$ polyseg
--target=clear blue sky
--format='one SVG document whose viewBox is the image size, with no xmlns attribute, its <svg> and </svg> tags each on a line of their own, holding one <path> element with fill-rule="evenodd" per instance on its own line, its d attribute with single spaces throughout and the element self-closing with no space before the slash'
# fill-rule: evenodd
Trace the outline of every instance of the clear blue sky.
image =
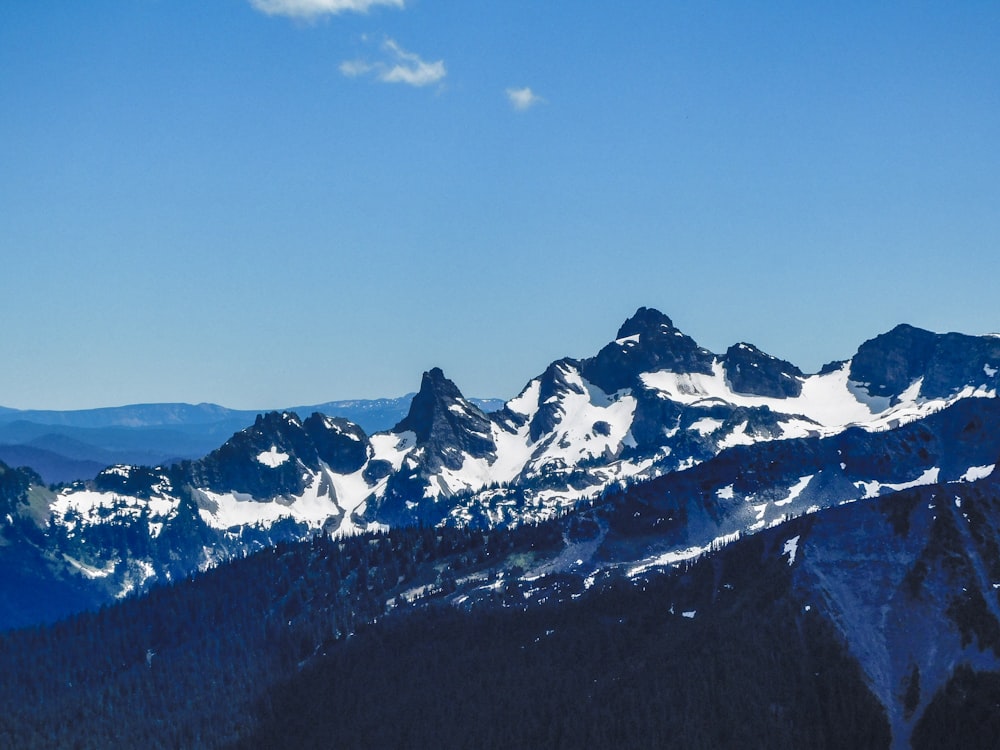
<svg viewBox="0 0 1000 750">
<path fill-rule="evenodd" d="M 0 2 L 0 405 L 23 408 L 77 408 L 157 401 L 211 401 L 239 408 L 264 408 L 345 398 L 401 395 L 418 387 L 421 371 L 440 365 L 467 395 L 510 397 L 556 357 L 593 355 L 639 305 L 658 307 L 701 344 L 716 351 L 746 340 L 811 372 L 899 322 L 978 334 L 1000 329 L 1000 2 L 723 3 L 431 0 L 35 0 Z"/>
</svg>

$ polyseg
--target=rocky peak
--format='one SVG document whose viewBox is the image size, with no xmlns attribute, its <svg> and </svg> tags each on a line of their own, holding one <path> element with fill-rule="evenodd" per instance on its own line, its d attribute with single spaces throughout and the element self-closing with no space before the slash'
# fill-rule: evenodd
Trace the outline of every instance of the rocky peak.
<svg viewBox="0 0 1000 750">
<path fill-rule="evenodd" d="M 271 412 L 258 415 L 253 425 L 236 433 L 219 448 L 200 460 L 182 462 L 181 467 L 191 484 L 222 492 L 235 490 L 261 499 L 282 495 L 299 495 L 306 485 L 301 468 L 319 469 L 319 459 L 317 449 L 298 416 L 292 412 Z"/>
<path fill-rule="evenodd" d="M 896 396 L 902 392 L 924 373 L 933 354 L 936 343 L 936 334 L 908 325 L 902 324 L 885 333 L 863 343 L 851 361 L 850 379 L 865 386 L 870 396 L 887 397 Z"/>
<path fill-rule="evenodd" d="M 303 429 L 303 423 L 295 412 L 270 412 L 257 416 L 254 425 L 234 435 L 230 442 L 235 441 L 255 456 L 258 452 L 274 448 L 293 452 L 307 461 L 313 451 Z"/>
<path fill-rule="evenodd" d="M 460 453 L 480 457 L 494 453 L 496 449 L 491 433 L 491 422 L 481 410 L 465 398 L 455 384 L 445 376 L 441 369 L 436 367 L 423 374 L 420 390 L 413 398 L 408 415 L 391 430 L 396 433 L 411 431 L 415 434 L 417 446 L 424 448 L 428 457 L 437 456 L 447 468 L 457 469 L 461 465 Z"/>
<path fill-rule="evenodd" d="M 677 331 L 669 317 L 655 308 L 640 307 L 632 316 L 625 321 L 619 329 L 616 339 L 620 339 L 632 336 L 646 334 L 656 334 L 662 331 L 673 332 Z"/>
<path fill-rule="evenodd" d="M 864 385 L 871 396 L 896 398 L 918 379 L 923 378 L 919 395 L 926 398 L 938 398 L 950 396 L 965 386 L 996 388 L 1000 382 L 1000 338 L 989 336 L 972 336 L 956 333 L 939 334 L 902 324 L 885 333 L 863 343 L 851 361 L 850 380 Z"/>
<path fill-rule="evenodd" d="M 562 403 L 569 393 L 584 394 L 584 389 L 573 379 L 580 377 L 576 374 L 580 363 L 570 359 L 562 359 L 550 364 L 539 380 L 538 409 L 532 419 L 529 432 L 531 442 L 536 442 L 553 430 L 563 416 Z"/>
<path fill-rule="evenodd" d="M 371 448 L 367 435 L 361 427 L 345 419 L 332 417 L 314 412 L 303 424 L 303 429 L 310 439 L 320 460 L 326 463 L 333 471 L 344 474 L 349 474 L 358 470 L 364 465 L 370 454 Z"/>
<path fill-rule="evenodd" d="M 616 340 L 606 345 L 596 356 L 581 363 L 581 369 L 586 379 L 609 393 L 635 385 L 639 374 L 664 370 L 710 374 L 714 355 L 701 347 L 691 338 L 676 328 L 668 316 L 652 308 L 641 307 L 619 329 Z"/>
<path fill-rule="evenodd" d="M 740 343 L 729 347 L 722 360 L 725 375 L 733 391 L 745 394 L 776 398 L 785 398 L 796 397 L 801 394 L 803 372 L 795 365 L 768 354 L 751 344 Z"/>
</svg>

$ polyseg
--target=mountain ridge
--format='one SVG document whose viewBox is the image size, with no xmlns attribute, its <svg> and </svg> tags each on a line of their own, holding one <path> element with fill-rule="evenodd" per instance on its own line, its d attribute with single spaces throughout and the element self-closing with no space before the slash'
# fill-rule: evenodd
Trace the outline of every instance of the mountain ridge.
<svg viewBox="0 0 1000 750">
<path fill-rule="evenodd" d="M 0 459 L 12 465 L 28 465 L 38 471 L 48 484 L 92 479 L 100 469 L 116 463 L 153 465 L 203 457 L 216 448 L 233 433 L 253 423 L 257 415 L 269 410 L 236 410 L 214 404 L 152 403 L 80 410 L 20 410 L 0 407 Z M 389 429 L 405 414 L 415 393 L 396 398 L 343 400 L 279 410 L 307 414 L 317 412 L 351 420 L 370 432 Z M 469 398 L 470 402 L 487 411 L 501 407 L 500 399 Z M 75 447 L 67 452 L 66 441 L 73 441 Z"/>
<path fill-rule="evenodd" d="M 948 723 L 966 716 L 968 747 L 992 747 L 994 725 L 971 714 L 1000 696 L 1000 545 L 1000 338 L 930 333 L 904 325 L 861 343 L 858 356 L 807 374 L 743 341 L 713 355 L 675 329 L 663 314 L 642 307 L 593 358 L 555 360 L 500 409 L 485 414 L 437 367 L 426 372 L 405 416 L 380 433 L 319 413 L 267 412 L 205 456 L 166 466 L 111 466 L 90 481 L 52 490 L 34 472 L 0 466 L 0 560 L 14 575 L 0 580 L 0 609 L 7 623 L 32 624 L 124 599 L 94 615 L 77 615 L 61 625 L 0 635 L 0 661 L 10 678 L 8 694 L 36 699 L 0 714 L 0 738 L 74 736 L 63 717 L 86 716 L 96 738 L 124 731 L 145 747 L 152 729 L 169 744 L 241 747 L 324 746 L 335 733 L 347 746 L 410 741 L 444 747 L 543 744 L 582 733 L 617 746 L 647 746 L 651 736 L 687 746 L 766 743 L 770 746 L 934 747 L 958 734 Z M 495 683 L 531 699 L 550 721 L 518 724 Z M 136 720 L 109 725 L 101 710 L 113 697 Z M 29 642 L 61 666 L 39 676 Z M 458 697 L 476 707 L 471 725 L 453 707 Z M 632 710 L 603 711 L 621 698 Z"/>
<path fill-rule="evenodd" d="M 436 367 L 425 373 L 405 415 L 389 429 L 371 434 L 349 422 L 316 413 L 303 418 L 289 411 L 263 414 L 207 455 L 168 466 L 115 466 L 46 496 L 42 545 L 74 562 L 105 595 L 120 595 L 212 565 L 261 546 L 323 532 L 345 534 L 409 524 L 507 526 L 551 518 L 618 488 L 676 475 L 719 457 L 720 466 L 732 456 L 786 450 L 805 460 L 795 440 L 819 440 L 859 432 L 858 450 L 870 450 L 878 433 L 896 431 L 911 422 L 935 424 L 935 415 L 958 407 L 983 422 L 990 422 L 1000 371 L 1000 339 L 924 332 L 902 326 L 862 343 L 860 365 L 849 360 L 810 376 L 746 343 L 731 346 L 723 356 L 710 353 L 677 329 L 665 314 L 641 307 L 618 330 L 618 337 L 589 359 L 557 359 L 501 408 L 486 414 Z M 881 488 L 933 483 L 944 470 L 951 479 L 974 474 L 997 461 L 970 451 L 947 466 L 915 465 L 899 445 L 883 441 L 886 466 L 872 464 L 846 473 L 826 451 L 825 468 L 782 477 L 769 504 L 743 494 L 739 485 L 715 487 L 738 512 L 725 529 L 705 527 L 683 543 L 697 549 L 736 531 L 752 532 L 789 514 L 877 494 Z M 899 343 L 915 336 L 925 344 L 912 350 Z M 961 444 L 953 424 L 946 440 Z"/>
<path fill-rule="evenodd" d="M 0 733 L 18 747 L 35 732 L 70 739 L 85 731 L 97 747 L 109 737 L 151 747 L 206 743 L 206 747 L 326 746 L 334 731 L 344 746 L 367 746 L 375 735 L 394 745 L 401 733 L 444 747 L 494 746 L 510 734 L 510 702 L 497 692 L 531 696 L 533 711 L 518 709 L 531 737 L 538 711 L 570 738 L 582 731 L 619 747 L 648 746 L 649 736 L 662 736 L 666 746 L 767 737 L 769 746 L 841 744 L 878 748 L 934 747 L 949 724 L 937 707 L 956 688 L 969 700 L 984 701 L 991 694 L 975 680 L 1000 668 L 1000 635 L 994 579 L 1000 574 L 1000 476 L 995 472 L 968 483 L 927 485 L 821 510 L 687 558 L 679 565 L 593 572 L 559 561 L 582 554 L 592 560 L 620 553 L 631 535 L 617 523 L 601 528 L 602 510 L 632 499 L 625 495 L 541 524 L 507 531 L 417 527 L 337 539 L 325 535 L 228 562 L 206 574 L 47 629 L 0 635 L 0 660 L 5 672 Z M 964 731 L 968 748 L 987 747 L 996 739 L 990 722 Z M 428 698 L 454 693 L 479 709 L 429 721 L 456 703 Z M 100 707 L 113 695 L 124 714 L 116 721 Z M 626 703 L 609 715 L 600 708 L 617 695 Z M 374 716 L 395 718 L 381 731 L 368 725 Z M 629 728 L 608 722 L 615 714 L 633 717 Z M 454 731 L 433 730 L 439 720 Z"/>
</svg>

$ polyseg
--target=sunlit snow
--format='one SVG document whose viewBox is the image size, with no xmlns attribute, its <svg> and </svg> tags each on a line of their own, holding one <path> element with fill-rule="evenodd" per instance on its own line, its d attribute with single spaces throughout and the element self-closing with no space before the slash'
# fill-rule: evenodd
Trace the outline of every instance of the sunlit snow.
<svg viewBox="0 0 1000 750">
<path fill-rule="evenodd" d="M 972 482 L 989 476 L 995 470 L 995 464 L 991 464 L 989 465 L 970 467 L 960 479 L 965 482 Z"/>
<path fill-rule="evenodd" d="M 923 379 L 916 379 L 899 397 L 896 405 L 890 405 L 890 398 L 870 396 L 866 385 L 849 381 L 850 361 L 833 371 L 803 378 L 801 394 L 797 397 L 778 398 L 735 393 L 726 379 L 722 363 L 717 359 L 713 364 L 711 374 L 662 371 L 646 373 L 640 376 L 645 386 L 667 398 L 688 405 L 721 402 L 744 407 L 767 407 L 777 413 L 800 416 L 810 421 L 792 420 L 782 422 L 784 437 L 797 437 L 812 434 L 829 435 L 853 424 L 873 429 L 898 426 L 930 414 L 961 398 L 972 397 L 995 397 L 996 389 L 967 386 L 947 399 L 923 399 L 919 394 Z M 724 442 L 728 445 L 755 440 L 738 428 Z"/>
<path fill-rule="evenodd" d="M 654 568 L 670 566 L 688 560 L 692 560 L 710 551 L 735 542 L 741 538 L 741 532 L 736 532 L 718 537 L 703 546 L 693 546 L 681 549 L 675 549 L 644 560 L 627 571 L 627 576 L 633 578 Z"/>
<path fill-rule="evenodd" d="M 425 497 L 434 498 L 466 490 L 476 490 L 495 482 L 499 484 L 514 482 L 525 472 L 557 474 L 571 469 L 581 461 L 596 458 L 608 460 L 608 468 L 602 472 L 606 482 L 633 475 L 653 464 L 650 459 L 633 465 L 613 461 L 624 447 L 634 443 L 630 431 L 637 400 L 627 392 L 608 394 L 584 380 L 576 368 L 566 363 L 559 363 L 560 374 L 568 387 L 557 395 L 550 396 L 545 403 L 558 403 L 559 407 L 553 432 L 535 444 L 530 437 L 530 421 L 540 407 L 540 383 L 537 379 L 530 382 L 518 397 L 507 404 L 508 410 L 528 418 L 516 431 L 493 424 L 491 435 L 497 453 L 481 458 L 465 457 L 459 470 L 443 468 L 435 481 L 425 489 Z M 599 485 L 589 487 L 540 490 L 536 495 L 537 499 L 563 506 L 592 495 Z M 381 457 L 381 449 L 376 446 L 376 455 Z"/>
<path fill-rule="evenodd" d="M 388 461 L 392 467 L 394 471 L 399 471 L 403 461 L 416 442 L 416 435 L 411 431 L 405 431 L 399 434 L 390 432 L 373 434 L 369 439 L 374 450 L 375 458 Z"/>
<path fill-rule="evenodd" d="M 698 432 L 703 435 L 707 435 L 713 433 L 723 425 L 723 421 L 721 420 L 708 417 L 705 417 L 695 422 L 691 425 L 690 429 Z"/>
<path fill-rule="evenodd" d="M 863 489 L 865 493 L 863 497 L 866 499 L 877 497 L 882 494 L 882 490 L 899 491 L 938 482 L 939 468 L 933 467 L 923 472 L 920 477 L 909 482 L 897 483 L 881 483 L 877 481 L 863 481 L 855 482 L 855 486 L 859 489 Z"/>
<path fill-rule="evenodd" d="M 793 565 L 796 557 L 800 537 L 798 535 L 784 542 L 782 554 L 788 554 L 788 564 L 789 566 Z"/>
<path fill-rule="evenodd" d="M 85 576 L 91 579 L 104 578 L 114 573 L 115 561 L 110 561 L 102 568 L 98 568 L 84 563 L 68 555 L 63 554 L 63 558 L 74 568 L 81 572 Z"/>
<path fill-rule="evenodd" d="M 732 432 L 719 441 L 718 445 L 720 449 L 724 449 L 738 445 L 748 445 L 752 444 L 756 441 L 754 437 L 747 433 L 747 422 L 742 422 L 734 428 Z"/>
<path fill-rule="evenodd" d="M 760 407 L 766 406 L 777 412 L 802 415 L 825 427 L 842 427 L 848 424 L 870 421 L 875 414 L 868 406 L 860 402 L 848 388 L 849 363 L 831 373 L 810 376 L 803 380 L 801 396 L 793 398 L 776 398 L 735 393 L 729 386 L 722 363 L 717 359 L 712 366 L 712 374 L 692 373 L 679 373 L 664 371 L 642 374 L 641 378 L 645 386 L 671 399 L 688 405 L 715 400 L 739 406 Z"/>
<path fill-rule="evenodd" d="M 76 528 L 78 518 L 88 525 L 113 522 L 126 517 L 138 519 L 147 511 L 151 522 L 161 522 L 173 517 L 179 504 L 177 499 L 166 496 L 155 496 L 146 500 L 116 493 L 90 490 L 80 490 L 66 489 L 56 496 L 50 507 L 54 520 L 71 532 Z"/>
<path fill-rule="evenodd" d="M 260 463 L 271 468 L 276 468 L 286 462 L 289 458 L 289 454 L 277 450 L 276 446 L 272 446 L 268 451 L 262 452 L 255 459 Z"/>
<path fill-rule="evenodd" d="M 797 483 L 789 488 L 789 493 L 787 497 L 782 500 L 773 502 L 776 507 L 781 507 L 789 504 L 795 500 L 808 485 L 814 476 L 812 474 L 801 477 Z"/>
</svg>

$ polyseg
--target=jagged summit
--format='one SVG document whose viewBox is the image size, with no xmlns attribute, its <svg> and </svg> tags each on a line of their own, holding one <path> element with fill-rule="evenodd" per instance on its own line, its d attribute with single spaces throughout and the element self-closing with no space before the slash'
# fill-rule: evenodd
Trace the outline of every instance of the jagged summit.
<svg viewBox="0 0 1000 750">
<path fill-rule="evenodd" d="M 324 464 L 334 471 L 347 474 L 357 470 L 367 461 L 367 436 L 361 428 L 349 421 L 315 413 L 303 421 L 293 412 L 272 412 L 258 415 L 254 425 L 235 434 L 218 449 L 202 459 L 181 464 L 193 484 L 222 492 L 235 489 L 256 498 L 268 498 L 278 495 L 294 495 L 302 493 L 309 484 L 302 468 L 315 471 Z"/>
<path fill-rule="evenodd" d="M 573 381 L 572 375 L 578 366 L 577 361 L 565 358 L 552 363 L 538 379 L 537 410 L 531 420 L 529 435 L 532 442 L 537 442 L 554 429 L 564 415 L 563 402 L 568 394 L 584 395 L 585 391 L 581 384 Z"/>
<path fill-rule="evenodd" d="M 326 531 L 342 533 L 420 523 L 512 525 L 549 518 L 620 484 L 635 484 L 714 460 L 743 462 L 752 446 L 771 443 L 803 460 L 787 470 L 771 516 L 759 517 L 763 499 L 746 500 L 739 522 L 750 531 L 776 521 L 784 514 L 871 496 L 886 488 L 939 481 L 966 481 L 992 471 L 998 455 L 993 442 L 972 441 L 953 457 L 936 463 L 906 463 L 900 456 L 930 455 L 928 446 L 893 448 L 891 464 L 854 465 L 833 453 L 818 466 L 804 444 L 852 431 L 862 439 L 925 420 L 965 399 L 973 412 L 993 408 L 1000 372 L 1000 338 L 931 333 L 903 325 L 862 345 L 856 357 L 809 375 L 750 344 L 739 342 L 720 355 L 702 348 L 660 311 L 642 306 L 620 326 L 617 337 L 591 358 L 553 361 L 501 409 L 486 413 L 436 367 L 426 371 L 405 415 L 391 430 L 368 432 L 353 424 L 317 413 L 303 420 L 291 411 L 265 413 L 205 457 L 162 468 L 112 466 L 91 482 L 51 491 L 48 512 L 52 549 L 70 554 L 89 545 L 84 564 L 108 572 L 104 585 L 116 594 L 145 586 L 152 576 L 183 575 L 259 544 Z M 746 495 L 734 474 L 710 493 L 722 499 Z M 990 420 L 955 410 L 965 426 Z M 715 536 L 678 539 L 687 548 L 703 544 Z"/>
<path fill-rule="evenodd" d="M 666 371 L 711 374 L 714 355 L 675 327 L 668 316 L 652 308 L 641 307 L 620 327 L 616 340 L 603 347 L 596 356 L 581 363 L 581 369 L 586 379 L 610 393 L 635 385 L 638 376 L 643 372 Z"/>
<path fill-rule="evenodd" d="M 795 398 L 801 394 L 803 373 L 797 366 L 768 354 L 751 344 L 743 342 L 730 346 L 722 359 L 725 375 L 734 392 L 738 393 L 776 398 Z"/>
<path fill-rule="evenodd" d="M 656 333 L 663 329 L 671 331 L 676 331 L 672 321 L 667 315 L 656 309 L 643 306 L 637 309 L 635 313 L 622 324 L 617 333 L 616 340 L 645 333 Z"/>
<path fill-rule="evenodd" d="M 428 456 L 437 455 L 444 465 L 456 469 L 462 464 L 456 457 L 460 451 L 478 458 L 493 453 L 496 447 L 491 436 L 490 420 L 479 408 L 465 398 L 454 382 L 447 378 L 439 367 L 435 367 L 423 374 L 420 389 L 413 399 L 408 415 L 393 428 L 394 433 L 412 432 L 415 436 L 417 446 L 425 448 Z"/>
</svg>

